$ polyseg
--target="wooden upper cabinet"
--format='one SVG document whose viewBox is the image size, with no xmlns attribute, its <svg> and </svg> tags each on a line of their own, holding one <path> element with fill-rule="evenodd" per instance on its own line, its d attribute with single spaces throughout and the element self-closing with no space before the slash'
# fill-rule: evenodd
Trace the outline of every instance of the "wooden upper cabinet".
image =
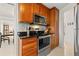
<svg viewBox="0 0 79 59">
<path fill-rule="evenodd" d="M 45 17 L 46 19 L 46 23 L 49 24 L 49 9 L 43 5 L 41 3 L 40 5 L 40 9 L 39 12 L 40 10 L 40 15 Z"/>
<path fill-rule="evenodd" d="M 33 3 L 33 14 L 39 15 L 39 4 L 37 3 Z"/>
<path fill-rule="evenodd" d="M 50 12 L 50 23 L 51 25 L 55 25 L 55 9 L 51 9 Z"/>
<path fill-rule="evenodd" d="M 49 16 L 50 12 L 49 14 L 49 10 L 50 9 L 46 8 L 46 15 L 45 13 L 46 18 L 46 22 L 49 26 L 50 22 Z"/>
<path fill-rule="evenodd" d="M 33 17 L 33 4 L 31 3 L 20 3 L 19 6 L 19 22 L 25 22 L 32 23 Z"/>
<path fill-rule="evenodd" d="M 43 5 L 39 3 L 20 3 L 19 6 L 19 22 L 23 22 L 32 23 L 33 22 L 33 18 L 34 14 L 44 16 L 46 19 L 47 25 L 49 22 L 49 9 Z"/>
<path fill-rule="evenodd" d="M 55 12 L 55 8 L 52 8 L 50 11 L 50 25 L 51 31 L 49 32 L 54 33 L 55 31 L 55 16 L 56 18 Z"/>
<path fill-rule="evenodd" d="M 39 8 L 40 8 L 39 12 L 40 10 L 40 15 L 46 17 L 47 15 L 47 8 L 43 5 L 41 3 Z"/>
<path fill-rule="evenodd" d="M 44 7 L 41 3 L 39 6 L 39 14 L 42 16 L 44 16 L 44 11 L 43 13 L 44 9 Z"/>
</svg>

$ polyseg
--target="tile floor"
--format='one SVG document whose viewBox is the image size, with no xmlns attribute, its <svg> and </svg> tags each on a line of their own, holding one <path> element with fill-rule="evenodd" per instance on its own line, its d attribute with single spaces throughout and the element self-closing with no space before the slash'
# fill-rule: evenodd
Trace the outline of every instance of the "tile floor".
<svg viewBox="0 0 79 59">
<path fill-rule="evenodd" d="M 63 48 L 58 47 L 54 49 L 47 55 L 50 56 L 64 56 L 64 48 Z"/>
<path fill-rule="evenodd" d="M 3 41 L 2 44 L 0 45 L 2 45 L 0 49 L 0 56 L 12 56 L 16 55 L 16 51 L 15 46 L 13 43 L 14 42 L 10 40 L 10 44 L 9 46 L 7 39 L 4 43 Z"/>
</svg>

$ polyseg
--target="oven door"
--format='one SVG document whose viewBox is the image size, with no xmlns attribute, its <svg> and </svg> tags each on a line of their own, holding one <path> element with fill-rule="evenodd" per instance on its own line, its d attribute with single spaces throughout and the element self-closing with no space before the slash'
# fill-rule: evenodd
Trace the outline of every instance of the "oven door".
<svg viewBox="0 0 79 59">
<path fill-rule="evenodd" d="M 39 41 L 39 50 L 42 49 L 47 46 L 50 45 L 50 37 L 46 37 L 44 38 L 40 38 Z"/>
<path fill-rule="evenodd" d="M 51 49 L 50 48 L 50 37 L 43 37 L 45 38 L 40 38 L 39 41 L 39 46 L 38 55 L 40 56 L 44 56 L 48 55 Z"/>
</svg>

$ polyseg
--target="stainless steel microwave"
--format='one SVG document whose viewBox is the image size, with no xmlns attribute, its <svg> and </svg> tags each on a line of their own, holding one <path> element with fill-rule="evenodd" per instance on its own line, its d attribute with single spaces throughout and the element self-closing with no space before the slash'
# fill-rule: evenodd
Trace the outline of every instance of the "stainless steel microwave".
<svg viewBox="0 0 79 59">
<path fill-rule="evenodd" d="M 36 15 L 34 15 L 33 22 L 34 24 L 45 25 L 46 25 L 46 18 L 42 16 Z"/>
</svg>

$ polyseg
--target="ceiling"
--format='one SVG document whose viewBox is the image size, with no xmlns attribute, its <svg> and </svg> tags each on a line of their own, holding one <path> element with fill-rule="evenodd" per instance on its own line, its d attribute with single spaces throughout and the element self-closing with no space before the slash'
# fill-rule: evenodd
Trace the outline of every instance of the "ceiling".
<svg viewBox="0 0 79 59">
<path fill-rule="evenodd" d="M 55 7 L 59 9 L 60 9 L 66 6 L 67 5 L 69 4 L 67 3 L 41 3 L 44 5 L 51 9 L 51 8 Z"/>
</svg>

